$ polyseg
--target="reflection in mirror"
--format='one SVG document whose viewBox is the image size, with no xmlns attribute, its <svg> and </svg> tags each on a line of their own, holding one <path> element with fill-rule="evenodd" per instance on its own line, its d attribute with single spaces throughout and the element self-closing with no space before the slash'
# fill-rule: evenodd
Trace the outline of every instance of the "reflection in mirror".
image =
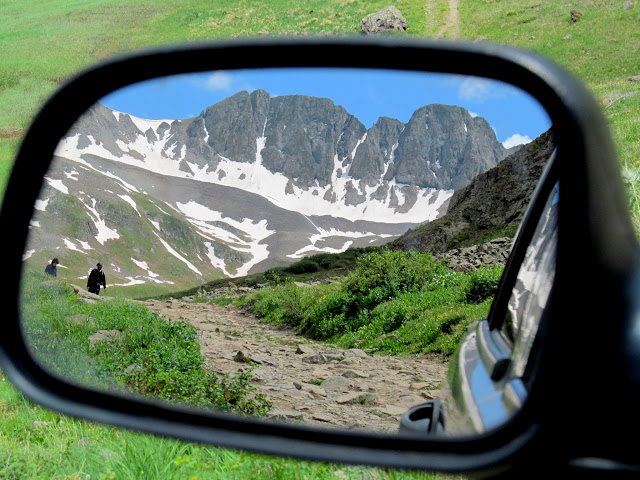
<svg viewBox="0 0 640 480">
<path fill-rule="evenodd" d="M 513 344 L 513 364 L 511 373 L 513 377 L 523 378 L 538 328 L 548 301 L 555 276 L 558 224 L 559 184 L 556 184 L 549 196 L 531 242 L 528 248 L 518 274 L 509 303 L 506 317 L 502 329 L 506 336 Z"/>
<path fill-rule="evenodd" d="M 36 359 L 53 373 L 91 388 L 152 396 L 157 399 L 318 426 L 397 433 L 401 414 L 416 404 L 444 396 L 448 361 L 469 324 L 486 316 L 515 232 L 537 178 L 528 162 L 551 143 L 547 113 L 528 94 L 501 82 L 452 75 L 368 70 L 284 69 L 182 75 L 131 85 L 104 98 L 82 116 L 60 142 L 33 212 L 22 280 L 23 330 Z"/>
</svg>

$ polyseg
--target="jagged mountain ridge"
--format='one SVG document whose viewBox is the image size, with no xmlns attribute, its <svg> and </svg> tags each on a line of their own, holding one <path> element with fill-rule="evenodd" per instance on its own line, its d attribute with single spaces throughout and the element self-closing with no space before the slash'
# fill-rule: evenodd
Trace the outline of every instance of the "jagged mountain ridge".
<svg viewBox="0 0 640 480">
<path fill-rule="evenodd" d="M 368 131 L 358 119 L 328 99 L 297 95 L 272 97 L 262 89 L 250 93 L 240 92 L 208 108 L 199 116 L 184 120 L 146 121 L 97 105 L 76 124 L 59 150 L 61 156 L 80 159 L 86 152 L 162 173 L 232 186 L 265 196 L 280 206 L 311 215 L 320 215 L 330 210 L 338 217 L 389 222 L 421 222 L 436 219 L 440 209 L 454 190 L 465 186 L 473 177 L 498 163 L 507 153 L 486 121 L 457 106 L 429 105 L 418 109 L 407 124 L 383 117 Z"/>
<path fill-rule="evenodd" d="M 81 276 L 96 258 L 108 263 L 119 285 L 133 285 L 147 282 L 185 285 L 221 276 L 241 276 L 321 252 L 340 252 L 351 246 L 380 245 L 423 222 L 442 216 L 452 192 L 441 187 L 467 183 L 466 177 L 500 159 L 506 152 L 485 120 L 472 116 L 461 107 L 434 105 L 419 108 L 407 124 L 383 116 L 369 131 L 343 108 L 328 100 L 301 96 L 271 98 L 265 91 L 241 92 L 204 110 L 200 116 L 184 120 L 144 120 L 97 105 L 80 119 L 59 146 L 36 209 L 26 258 L 38 263 L 60 255 L 74 275 Z"/>
</svg>

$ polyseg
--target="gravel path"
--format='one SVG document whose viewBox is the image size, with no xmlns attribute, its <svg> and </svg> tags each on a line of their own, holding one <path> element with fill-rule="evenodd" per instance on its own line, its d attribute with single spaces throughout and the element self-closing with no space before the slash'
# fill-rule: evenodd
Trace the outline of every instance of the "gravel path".
<svg viewBox="0 0 640 480">
<path fill-rule="evenodd" d="M 438 397 L 448 366 L 438 357 L 395 357 L 384 355 L 370 355 L 359 349 L 344 350 L 329 344 L 309 340 L 297 335 L 290 327 L 260 323 L 254 315 L 246 315 L 235 307 L 170 300 L 144 302 L 148 308 L 171 320 L 185 319 L 197 329 L 202 352 L 206 359 L 206 368 L 217 373 L 235 373 L 248 368 L 247 361 L 257 364 L 252 373 L 254 386 L 270 400 L 273 406 L 271 412 L 272 418 L 288 422 L 304 422 L 312 425 L 393 433 L 398 429 L 400 415 L 410 406 Z"/>
</svg>

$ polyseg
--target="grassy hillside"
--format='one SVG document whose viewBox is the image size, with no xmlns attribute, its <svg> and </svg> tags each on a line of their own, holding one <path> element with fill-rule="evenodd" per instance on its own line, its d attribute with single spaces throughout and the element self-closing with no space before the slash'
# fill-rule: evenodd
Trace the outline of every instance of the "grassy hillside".
<svg viewBox="0 0 640 480">
<path fill-rule="evenodd" d="M 3 47 L 0 63 L 0 193 L 4 187 L 19 142 L 35 111 L 60 83 L 77 71 L 108 56 L 150 46 L 170 43 L 242 36 L 331 34 L 352 35 L 359 33 L 359 21 L 363 16 L 387 5 L 384 0 L 304 0 L 293 3 L 284 1 L 230 0 L 203 3 L 199 0 L 186 0 L 178 4 L 157 0 L 106 0 L 30 2 L 8 0 L 0 3 L 0 37 Z M 640 84 L 627 81 L 629 77 L 640 74 L 637 58 L 640 46 L 640 7 L 623 11 L 624 1 L 585 0 L 567 7 L 564 3 L 547 0 L 526 0 L 519 2 L 495 2 L 491 0 L 460 2 L 460 35 L 461 39 L 489 41 L 530 49 L 553 59 L 575 73 L 585 81 L 602 104 L 611 125 L 625 175 L 629 183 L 631 206 L 636 218 L 640 218 L 640 203 L 636 192 L 640 190 Z M 409 22 L 408 36 L 435 37 L 448 17 L 448 2 L 441 0 L 403 0 L 399 7 Z M 584 15 L 571 24 L 569 11 L 578 8 Z"/>
<path fill-rule="evenodd" d="M 396 4 L 409 21 L 408 36 L 437 36 L 448 17 L 448 2 L 441 0 L 404 0 L 400 3 L 376 0 L 311 0 L 283 1 L 229 0 L 168 2 L 164 0 L 59 0 L 41 1 L 5 0 L 0 3 L 0 42 L 3 46 L 0 58 L 0 193 L 3 192 L 18 145 L 35 112 L 58 85 L 75 72 L 106 57 L 148 46 L 228 37 L 282 34 L 295 35 L 319 34 L 358 35 L 360 18 L 392 3 Z M 0 451 L 5 462 L 0 465 L 0 477 L 7 478 L 158 478 L 372 478 L 405 478 L 402 472 L 342 468 L 336 466 L 271 459 L 129 433 L 121 430 L 78 421 L 33 406 L 2 379 L 0 383 Z M 534 50 L 559 62 L 584 80 L 602 106 L 612 128 L 622 167 L 629 188 L 631 209 L 637 221 L 640 216 L 640 84 L 627 81 L 631 75 L 640 75 L 638 62 L 640 7 L 624 12 L 624 0 L 587 0 L 567 6 L 564 2 L 545 0 L 502 1 L 476 0 L 460 2 L 460 38 L 496 42 Z M 585 14 L 575 23 L 570 23 L 569 10 L 578 9 Z"/>
</svg>

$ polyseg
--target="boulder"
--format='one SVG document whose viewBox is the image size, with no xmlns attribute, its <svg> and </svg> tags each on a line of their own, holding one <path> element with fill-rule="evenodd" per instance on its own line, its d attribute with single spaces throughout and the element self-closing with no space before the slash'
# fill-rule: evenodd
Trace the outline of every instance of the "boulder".
<svg viewBox="0 0 640 480">
<path fill-rule="evenodd" d="M 97 342 L 105 341 L 110 342 L 119 340 L 122 336 L 122 332 L 118 330 L 98 330 L 97 332 L 87 338 L 89 339 L 90 347 L 94 347 Z"/>
<path fill-rule="evenodd" d="M 362 32 L 367 35 L 381 33 L 389 31 L 404 31 L 408 28 L 408 23 L 406 19 L 398 9 L 394 6 L 388 6 L 377 12 L 368 15 L 363 18 L 360 23 Z"/>
</svg>

